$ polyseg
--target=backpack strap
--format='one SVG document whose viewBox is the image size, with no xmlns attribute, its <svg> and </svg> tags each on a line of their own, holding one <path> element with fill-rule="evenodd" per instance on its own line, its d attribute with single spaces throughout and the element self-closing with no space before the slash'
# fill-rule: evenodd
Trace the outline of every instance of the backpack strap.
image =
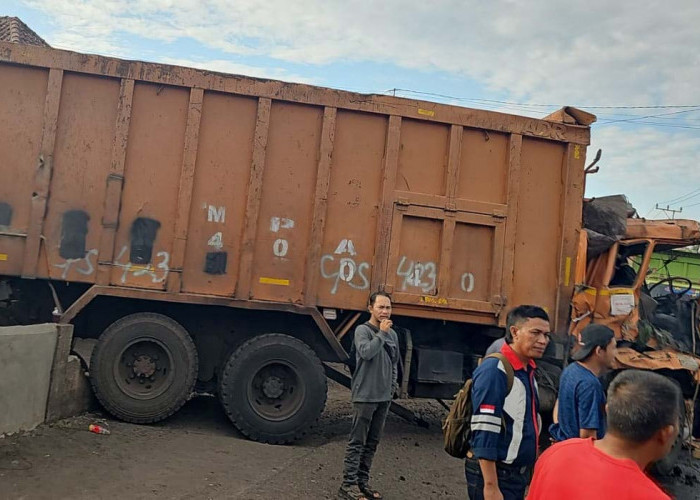
<svg viewBox="0 0 700 500">
<path fill-rule="evenodd" d="M 369 327 L 375 334 L 379 332 L 381 330 L 368 321 L 363 324 L 363 325 Z M 391 349 L 387 344 L 385 341 L 383 344 L 384 349 L 387 353 L 392 361 L 393 363 L 393 358 Z M 398 345 L 397 348 L 398 350 Z"/>
<path fill-rule="evenodd" d="M 489 358 L 495 358 L 499 360 L 503 363 L 507 378 L 507 394 L 509 394 L 512 388 L 514 380 L 514 370 L 511 364 L 505 356 L 502 353 L 498 352 L 497 353 L 493 353 L 485 357 L 484 359 Z"/>
</svg>

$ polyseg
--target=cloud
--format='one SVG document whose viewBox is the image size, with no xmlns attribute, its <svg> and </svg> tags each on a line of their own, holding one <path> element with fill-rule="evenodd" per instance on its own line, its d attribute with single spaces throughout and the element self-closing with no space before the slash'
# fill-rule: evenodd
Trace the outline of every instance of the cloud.
<svg viewBox="0 0 700 500">
<path fill-rule="evenodd" d="M 586 195 L 591 196 L 599 196 L 609 194 L 626 193 L 641 216 L 663 217 L 662 213 L 653 210 L 656 203 L 663 204 L 700 187 L 700 170 L 695 167 L 696 159 L 700 154 L 700 136 L 686 132 L 670 133 L 648 128 L 642 128 L 632 131 L 613 126 L 598 129 L 594 126 L 591 145 L 588 156 L 590 162 L 598 148 L 604 149 L 599 173 L 587 177 Z M 700 195 L 679 204 L 671 204 L 673 209 L 685 205 L 682 216 L 700 220 L 700 206 L 690 207 L 689 205 L 700 202 Z"/>
<path fill-rule="evenodd" d="M 448 72 L 481 81 L 493 91 L 505 92 L 519 98 L 571 104 L 592 103 L 613 104 L 622 99 L 639 104 L 700 101 L 700 55 L 700 31 L 695 26 L 700 14 L 700 3 L 687 0 L 674 2 L 673 7 L 657 2 L 590 0 L 586 2 L 512 1 L 489 2 L 446 0 L 429 4 L 419 0 L 385 0 L 379 3 L 366 1 L 272 0 L 210 1 L 131 0 L 31 0 L 27 4 L 52 16 L 60 33 L 71 33 L 72 39 L 57 34 L 62 43 L 74 46 L 81 35 L 87 47 L 96 36 L 110 41 L 125 33 L 166 42 L 188 38 L 211 48 L 238 55 L 264 54 L 282 61 L 323 65 L 341 60 L 394 63 L 404 68 Z"/>
<path fill-rule="evenodd" d="M 540 117 L 562 105 L 659 105 L 700 103 L 700 28 L 700 3 L 690 0 L 672 2 L 588 0 L 584 2 L 442 0 L 434 3 L 415 0 L 325 0 L 79 0 L 29 0 L 24 2 L 51 18 L 55 31 L 44 36 L 55 47 L 135 58 L 132 40 L 139 38 L 152 41 L 158 52 L 149 52 L 149 59 L 222 71 L 304 82 L 309 78 L 284 67 L 307 68 L 316 75 L 334 63 L 371 62 L 390 69 L 396 66 L 428 75 L 435 73 L 479 83 L 490 95 L 467 96 L 549 104 L 553 107 L 500 105 L 495 103 L 458 101 L 462 105 Z M 657 202 L 668 201 L 700 185 L 700 171 L 693 166 L 700 152 L 698 113 L 653 118 L 658 123 L 694 127 L 685 129 L 631 125 L 624 122 L 605 124 L 611 120 L 628 120 L 635 110 L 592 109 L 601 119 L 594 127 L 590 159 L 598 146 L 604 149 L 601 172 L 588 178 L 588 195 L 626 192 L 643 216 Z M 198 53 L 176 53 L 178 42 L 197 48 Z M 700 210 L 692 209 L 683 212 L 700 219 Z M 262 64 L 243 65 L 258 56 Z M 440 91 L 427 83 L 428 87 L 416 90 Z M 370 81 L 372 73 L 362 76 Z"/>
</svg>

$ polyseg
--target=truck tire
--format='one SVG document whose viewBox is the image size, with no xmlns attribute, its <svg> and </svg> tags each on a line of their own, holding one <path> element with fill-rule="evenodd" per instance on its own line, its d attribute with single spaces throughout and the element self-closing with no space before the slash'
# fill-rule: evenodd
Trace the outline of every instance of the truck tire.
<svg viewBox="0 0 700 500">
<path fill-rule="evenodd" d="M 107 411 L 119 419 L 134 423 L 153 423 L 164 419 L 176 412 L 190 397 L 196 380 L 198 365 L 198 358 L 195 346 L 187 331 L 175 321 L 163 315 L 152 313 L 137 313 L 125 317 L 111 324 L 100 337 L 91 357 L 90 366 L 90 379 L 95 395 Z"/>
<path fill-rule="evenodd" d="M 231 355 L 226 364 L 220 381 L 219 396 L 226 413 L 238 430 L 250 439 L 271 444 L 286 444 L 300 438 L 316 423 L 324 408 L 326 400 L 327 384 L 324 369 L 318 357 L 305 343 L 291 336 L 280 334 L 265 334 L 249 340 L 243 344 Z"/>
</svg>

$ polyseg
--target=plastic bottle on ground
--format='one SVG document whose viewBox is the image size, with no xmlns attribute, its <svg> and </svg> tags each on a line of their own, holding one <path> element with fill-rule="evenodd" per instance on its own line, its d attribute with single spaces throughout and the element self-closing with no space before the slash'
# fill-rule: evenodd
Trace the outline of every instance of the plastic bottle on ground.
<svg viewBox="0 0 700 500">
<path fill-rule="evenodd" d="M 99 425 L 94 424 L 90 424 L 88 430 L 91 432 L 98 434 L 102 434 L 109 435 L 110 431 L 107 429 Z"/>
</svg>

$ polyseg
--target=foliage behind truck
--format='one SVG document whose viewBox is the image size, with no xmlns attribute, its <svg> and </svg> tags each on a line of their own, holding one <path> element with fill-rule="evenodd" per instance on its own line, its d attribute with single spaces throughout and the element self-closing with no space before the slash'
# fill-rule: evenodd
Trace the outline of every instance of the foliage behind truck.
<svg viewBox="0 0 700 500">
<path fill-rule="evenodd" d="M 0 323 L 27 323 L 51 319 L 74 323 L 77 339 L 98 339 L 89 361 L 92 384 L 100 401 L 113 415 L 131 422 L 154 422 L 173 414 L 197 390 L 217 391 L 231 420 L 246 436 L 268 442 L 287 442 L 301 436 L 322 412 L 327 391 L 323 363 L 345 361 L 353 327 L 361 320 L 370 291 L 383 290 L 393 293 L 394 317 L 402 340 L 402 397 L 450 397 L 472 370 L 475 359 L 502 330 L 509 307 L 533 302 L 549 310 L 554 330 L 566 337 L 581 222 L 585 157 L 593 116 L 568 107 L 542 120 L 393 97 L 357 94 L 317 87 L 0 42 L 0 287 Z M 554 360 L 566 357 L 562 343 L 549 350 Z"/>
</svg>

